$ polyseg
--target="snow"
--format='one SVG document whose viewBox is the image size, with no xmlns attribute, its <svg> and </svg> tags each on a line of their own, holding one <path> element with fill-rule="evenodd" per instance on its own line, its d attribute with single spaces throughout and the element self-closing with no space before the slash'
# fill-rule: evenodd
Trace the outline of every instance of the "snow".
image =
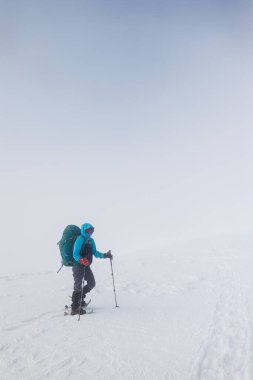
<svg viewBox="0 0 253 380">
<path fill-rule="evenodd" d="M 82 316 L 79 323 L 76 316 L 64 316 L 64 304 L 69 303 L 72 290 L 72 270 L 64 267 L 58 275 L 55 271 L 36 273 L 23 273 L 0 276 L 1 289 L 0 294 L 1 309 L 0 326 L 0 380 L 36 380 L 43 379 L 52 380 L 101 379 L 168 380 L 253 380 L 253 291 L 252 263 L 253 239 L 249 236 L 230 236 L 181 243 L 153 249 L 130 252 L 126 255 L 116 254 L 113 264 L 119 309 L 115 307 L 110 264 L 109 260 L 94 260 L 92 267 L 98 284 L 91 294 L 94 313 Z"/>
</svg>

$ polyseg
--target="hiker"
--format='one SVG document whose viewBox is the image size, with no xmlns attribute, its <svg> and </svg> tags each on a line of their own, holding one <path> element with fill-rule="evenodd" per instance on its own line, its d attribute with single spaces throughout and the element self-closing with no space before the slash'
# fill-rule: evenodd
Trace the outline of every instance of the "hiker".
<svg viewBox="0 0 253 380">
<path fill-rule="evenodd" d="M 84 314 L 85 312 L 81 307 L 85 307 L 86 303 L 84 299 L 87 293 L 91 291 L 96 285 L 94 276 L 90 266 L 92 262 L 93 256 L 103 259 L 106 258 L 112 259 L 113 257 L 110 250 L 106 253 L 102 253 L 96 250 L 96 246 L 94 241 L 92 237 L 91 237 L 94 231 L 94 227 L 90 223 L 86 223 L 81 226 L 81 235 L 77 237 L 77 238 L 74 244 L 73 252 L 74 264 L 72 269 L 73 273 L 74 281 L 74 288 L 72 296 L 71 313 L 72 315 L 77 314 Z M 82 289 L 83 279 L 86 281 L 86 285 Z"/>
</svg>

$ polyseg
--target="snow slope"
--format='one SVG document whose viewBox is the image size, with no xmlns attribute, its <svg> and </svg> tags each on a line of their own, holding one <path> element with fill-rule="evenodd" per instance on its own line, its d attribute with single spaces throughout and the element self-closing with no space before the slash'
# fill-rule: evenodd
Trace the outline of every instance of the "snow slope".
<svg viewBox="0 0 253 380">
<path fill-rule="evenodd" d="M 54 272 L 42 273 L 26 273 L 0 277 L 0 302 L 1 308 L 0 325 L 0 380 L 29 380 L 124 379 L 144 380 L 253 380 L 253 368 L 253 238 L 243 236 L 189 242 L 155 250 L 133 252 L 126 256 L 115 255 L 114 268 L 119 308 L 115 308 L 109 260 L 94 260 L 93 268 L 98 284 L 92 295 L 93 314 L 82 316 L 79 323 L 76 316 L 63 316 L 64 305 L 70 302 L 69 296 L 72 291 L 72 271 L 65 268 L 58 274 Z"/>
</svg>

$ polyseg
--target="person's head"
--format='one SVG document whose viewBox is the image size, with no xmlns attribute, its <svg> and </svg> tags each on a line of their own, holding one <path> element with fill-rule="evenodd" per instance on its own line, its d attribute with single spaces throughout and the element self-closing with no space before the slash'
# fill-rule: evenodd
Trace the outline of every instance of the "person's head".
<svg viewBox="0 0 253 380">
<path fill-rule="evenodd" d="M 81 228 L 81 232 L 84 237 L 89 237 L 93 234 L 94 230 L 94 228 L 90 223 L 87 223 L 83 224 Z"/>
<path fill-rule="evenodd" d="M 87 234 L 91 236 L 92 235 L 94 231 L 94 227 L 90 227 L 86 229 L 85 232 Z"/>
</svg>

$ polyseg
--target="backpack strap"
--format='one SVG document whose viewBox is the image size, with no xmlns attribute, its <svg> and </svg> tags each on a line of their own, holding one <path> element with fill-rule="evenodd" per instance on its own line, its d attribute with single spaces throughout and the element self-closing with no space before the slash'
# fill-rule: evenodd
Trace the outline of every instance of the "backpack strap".
<svg viewBox="0 0 253 380">
<path fill-rule="evenodd" d="M 80 252 L 82 251 L 82 247 L 83 249 L 88 242 L 89 242 L 90 238 L 90 237 L 84 241 L 81 247 Z"/>
<path fill-rule="evenodd" d="M 85 247 L 89 244 L 90 240 L 91 240 L 90 237 L 86 239 L 82 245 L 80 249 L 79 255 L 80 254 L 81 254 L 82 251 L 85 251 Z M 92 261 L 92 258 L 91 259 Z"/>
</svg>

